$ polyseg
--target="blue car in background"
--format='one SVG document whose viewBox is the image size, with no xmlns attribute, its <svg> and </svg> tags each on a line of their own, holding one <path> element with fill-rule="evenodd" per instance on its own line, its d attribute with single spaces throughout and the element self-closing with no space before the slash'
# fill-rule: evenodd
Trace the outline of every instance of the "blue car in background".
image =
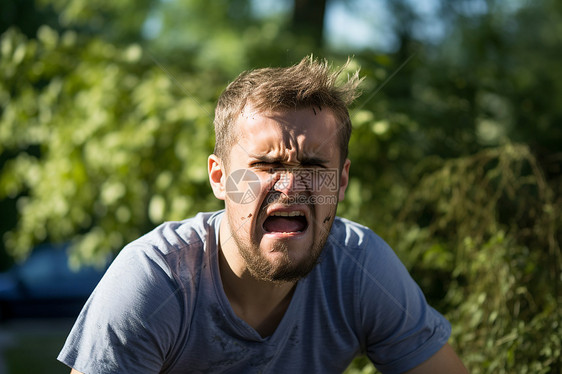
<svg viewBox="0 0 562 374">
<path fill-rule="evenodd" d="M 102 269 L 85 265 L 77 271 L 70 268 L 67 251 L 68 246 L 43 245 L 36 248 L 25 262 L 15 265 L 6 272 L 0 274 L 0 319 L 39 317 L 73 317 L 77 316 L 85 302 L 103 275 L 110 261 Z"/>
</svg>

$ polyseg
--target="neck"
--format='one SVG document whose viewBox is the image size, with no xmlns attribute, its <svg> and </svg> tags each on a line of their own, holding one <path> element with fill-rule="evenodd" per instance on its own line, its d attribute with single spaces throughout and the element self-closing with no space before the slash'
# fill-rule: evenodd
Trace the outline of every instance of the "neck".
<svg viewBox="0 0 562 374">
<path fill-rule="evenodd" d="M 251 275 L 239 253 L 238 249 L 233 240 L 226 240 L 230 235 L 225 217 L 221 223 L 219 238 L 219 267 L 223 288 L 231 306 L 236 315 L 250 325 L 262 336 L 267 336 L 272 334 L 281 320 L 290 303 L 295 287 L 297 282 L 270 282 L 257 279 Z"/>
<path fill-rule="evenodd" d="M 234 270 L 231 266 L 229 260 L 229 254 L 221 250 L 219 256 L 220 273 L 224 289 L 230 301 L 235 301 L 241 304 L 249 305 L 263 303 L 273 303 L 286 297 L 292 290 L 295 286 L 297 282 L 268 282 L 254 278 L 247 270 L 240 273 Z"/>
</svg>

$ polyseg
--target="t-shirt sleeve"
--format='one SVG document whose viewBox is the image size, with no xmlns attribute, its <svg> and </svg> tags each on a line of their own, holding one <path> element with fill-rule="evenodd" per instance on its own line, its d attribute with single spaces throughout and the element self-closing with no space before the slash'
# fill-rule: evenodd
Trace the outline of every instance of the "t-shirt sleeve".
<svg viewBox="0 0 562 374">
<path fill-rule="evenodd" d="M 368 237 L 368 249 L 362 262 L 358 288 L 361 292 L 361 321 L 363 328 L 367 331 L 366 342 L 367 354 L 375 366 L 383 373 L 402 373 L 426 361 L 446 343 L 451 333 L 451 326 L 445 318 L 428 304 L 421 290 L 392 250 L 384 241 L 374 234 Z"/>
<path fill-rule="evenodd" d="M 167 358 L 178 336 L 182 322 L 182 311 L 180 295 L 182 291 L 157 256 L 149 256 L 140 247 L 130 246 L 122 250 L 110 267 L 88 300 L 77 320 L 57 360 L 84 373 L 159 373 L 166 364 Z"/>
</svg>

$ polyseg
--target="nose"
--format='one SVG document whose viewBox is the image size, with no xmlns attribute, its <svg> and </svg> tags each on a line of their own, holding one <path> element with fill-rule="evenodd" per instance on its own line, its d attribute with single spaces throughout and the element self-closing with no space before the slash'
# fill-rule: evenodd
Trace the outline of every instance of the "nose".
<svg viewBox="0 0 562 374">
<path fill-rule="evenodd" d="M 278 170 L 274 176 L 274 181 L 275 181 L 273 185 L 272 190 L 280 192 L 288 196 L 297 189 L 295 187 L 296 180 L 295 173 L 291 170 Z"/>
</svg>

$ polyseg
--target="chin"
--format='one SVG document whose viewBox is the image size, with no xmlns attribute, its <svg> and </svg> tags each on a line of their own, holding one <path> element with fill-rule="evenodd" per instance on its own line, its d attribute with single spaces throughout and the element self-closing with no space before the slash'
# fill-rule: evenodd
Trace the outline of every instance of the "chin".
<svg viewBox="0 0 562 374">
<path fill-rule="evenodd" d="M 278 242 L 273 248 L 270 247 L 261 253 L 260 259 L 256 258 L 247 263 L 253 262 L 252 266 L 248 266 L 253 276 L 258 279 L 265 281 L 280 283 L 285 282 L 295 282 L 307 276 L 314 268 L 318 264 L 320 255 L 323 247 L 313 246 L 308 246 L 305 248 L 291 248 L 289 243 Z"/>
</svg>

